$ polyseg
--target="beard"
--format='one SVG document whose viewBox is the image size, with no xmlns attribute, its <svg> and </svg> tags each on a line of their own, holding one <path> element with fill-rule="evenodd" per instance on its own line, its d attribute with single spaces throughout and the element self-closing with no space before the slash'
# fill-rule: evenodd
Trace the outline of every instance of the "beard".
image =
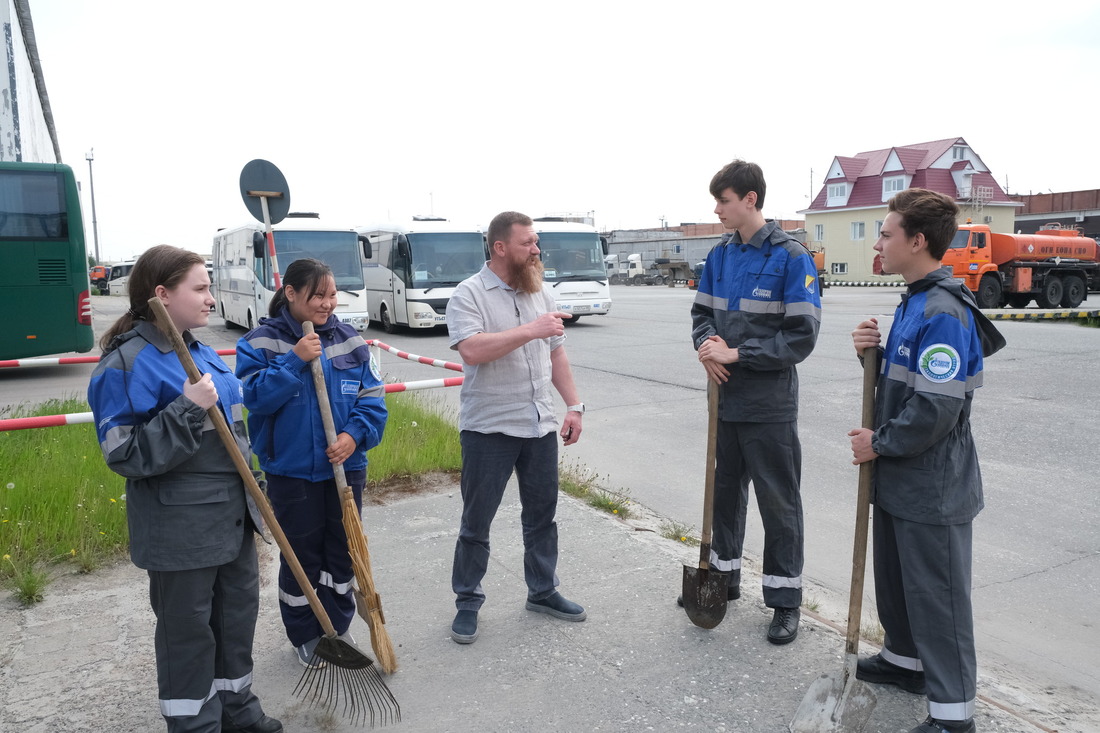
<svg viewBox="0 0 1100 733">
<path fill-rule="evenodd" d="M 543 263 L 536 257 L 521 263 L 509 262 L 510 285 L 517 291 L 524 293 L 535 293 L 541 290 L 543 286 Z"/>
</svg>

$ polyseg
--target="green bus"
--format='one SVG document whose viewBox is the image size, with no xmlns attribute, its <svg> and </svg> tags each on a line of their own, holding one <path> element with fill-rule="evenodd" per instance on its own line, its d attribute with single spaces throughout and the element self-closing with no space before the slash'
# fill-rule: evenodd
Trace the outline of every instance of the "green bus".
<svg viewBox="0 0 1100 733">
<path fill-rule="evenodd" d="M 5 326 L 0 331 L 0 360 L 90 351 L 94 341 L 84 229 L 76 181 L 71 167 L 61 164 L 0 162 L 0 307 Z"/>
</svg>

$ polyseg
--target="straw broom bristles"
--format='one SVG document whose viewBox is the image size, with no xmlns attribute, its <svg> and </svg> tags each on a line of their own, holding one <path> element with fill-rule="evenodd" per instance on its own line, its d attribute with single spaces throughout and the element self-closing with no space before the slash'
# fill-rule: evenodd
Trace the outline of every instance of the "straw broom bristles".
<svg viewBox="0 0 1100 733">
<path fill-rule="evenodd" d="M 359 588 L 354 592 L 358 614 L 367 622 L 371 637 L 371 644 L 380 666 L 385 673 L 392 674 L 397 668 L 397 662 L 391 638 L 385 628 L 385 619 L 380 600 L 374 585 L 367 539 L 364 533 L 358 509 L 355 504 L 353 495 L 349 488 L 344 494 L 343 503 L 343 522 L 354 573 Z"/>
</svg>

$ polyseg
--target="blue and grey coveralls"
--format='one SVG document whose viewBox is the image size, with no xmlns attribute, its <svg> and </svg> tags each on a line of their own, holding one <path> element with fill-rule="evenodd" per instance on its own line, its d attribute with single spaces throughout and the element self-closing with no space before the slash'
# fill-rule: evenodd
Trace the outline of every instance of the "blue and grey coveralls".
<svg viewBox="0 0 1100 733">
<path fill-rule="evenodd" d="M 881 656 L 891 664 L 925 673 L 930 716 L 945 721 L 965 721 L 974 715 L 977 675 L 971 599 L 972 551 L 972 521 L 984 505 L 979 465 L 969 420 L 974 390 L 983 384 L 983 358 L 1002 347 L 1005 341 L 978 309 L 970 291 L 944 267 L 908 285 L 886 340 L 877 387 L 872 447 L 876 454 L 873 490 L 874 576 L 878 615 L 886 634 Z"/>
<path fill-rule="evenodd" d="M 720 388 L 711 566 L 731 573 L 730 588 L 739 588 L 750 479 L 755 489 L 765 533 L 762 585 L 765 604 L 773 608 L 796 608 L 801 604 L 803 555 L 803 516 L 800 492 L 801 452 L 797 431 L 798 383 L 795 365 L 809 356 L 816 342 L 820 324 L 821 308 L 815 263 L 806 248 L 769 220 L 747 243 L 736 232 L 714 247 L 708 255 L 692 309 L 692 340 L 696 349 L 713 334 L 722 338 L 729 347 L 738 349 L 739 361 L 728 366 L 730 377 Z"/>
<path fill-rule="evenodd" d="M 155 638 L 160 707 L 170 733 L 220 732 L 223 721 L 241 727 L 254 724 L 264 713 L 252 689 L 252 648 L 259 601 L 258 567 L 253 534 L 263 523 L 206 411 L 180 393 L 187 377 L 169 342 L 152 323 L 142 321 L 116 339 L 94 370 L 87 393 L 107 467 L 125 477 L 131 560 L 149 573 L 151 604 L 157 619 Z M 219 396 L 218 406 L 226 416 L 243 456 L 248 455 L 239 381 L 215 352 L 185 332 L 184 338 L 200 372 L 211 374 Z"/>
<path fill-rule="evenodd" d="M 328 446 L 309 363 L 302 360 L 292 351 L 304 333 L 285 307 L 275 317 L 261 319 L 260 325 L 241 338 L 237 346 L 236 374 L 242 379 L 252 445 L 268 483 L 267 492 L 277 519 L 338 634 L 347 632 L 355 613 L 355 581 L 343 520 L 342 499 L 335 483 L 333 466 L 325 452 Z M 348 486 L 353 490 L 356 507 L 360 512 L 367 465 L 366 451 L 380 443 L 387 419 L 383 384 L 367 344 L 355 330 L 332 315 L 326 324 L 316 329 L 322 344 L 321 360 L 336 433 L 347 432 L 356 442 L 356 449 L 343 464 Z M 289 642 L 298 647 L 324 634 L 286 560 L 281 556 L 279 583 L 280 610 Z"/>
</svg>

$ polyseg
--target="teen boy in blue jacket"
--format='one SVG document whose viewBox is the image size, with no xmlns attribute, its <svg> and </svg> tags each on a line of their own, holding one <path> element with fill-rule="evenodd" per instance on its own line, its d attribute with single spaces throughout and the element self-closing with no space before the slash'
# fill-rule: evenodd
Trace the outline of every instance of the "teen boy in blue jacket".
<svg viewBox="0 0 1100 733">
<path fill-rule="evenodd" d="M 738 598 L 750 478 L 754 486 L 765 532 L 762 581 L 764 603 L 775 611 L 766 636 L 774 644 L 787 644 L 797 637 L 802 592 L 803 518 L 800 491 L 801 453 L 797 430 L 798 390 L 796 364 L 808 357 L 816 343 L 821 313 L 816 267 L 807 249 L 762 215 L 766 186 L 760 166 L 736 159 L 714 175 L 709 188 L 717 203 L 715 211 L 727 230 L 735 230 L 709 252 L 692 309 L 692 341 L 708 377 L 720 386 L 711 567 L 730 572 L 729 599 Z"/>
<path fill-rule="evenodd" d="M 332 464 L 342 463 L 358 509 L 366 479 L 366 451 L 380 443 L 387 418 L 382 380 L 365 340 L 333 314 L 337 292 L 331 269 L 315 259 L 301 259 L 287 267 L 282 286 L 268 307 L 271 315 L 238 341 L 236 371 L 243 383 L 252 447 L 268 480 L 268 493 L 275 515 L 339 635 L 346 634 L 355 612 L 353 594 L 354 576 L 342 522 L 341 497 L 335 484 Z M 279 580 L 280 609 L 287 635 L 304 667 L 313 666 L 313 651 L 323 633 L 287 563 L 282 559 Z M 320 357 L 338 438 L 333 445 L 327 443 L 310 367 L 311 359 Z M 306 337 L 300 324 L 309 319 L 317 331 Z"/>
<path fill-rule="evenodd" d="M 983 506 L 981 475 L 969 420 L 974 391 L 983 381 L 983 359 L 1005 345 L 1002 337 L 978 309 L 972 293 L 940 262 L 956 230 L 957 205 L 945 195 L 922 189 L 908 189 L 891 198 L 875 250 L 881 253 L 884 272 L 902 275 L 907 285 L 883 350 L 875 403 L 874 430 L 859 428 L 849 431 L 855 464 L 875 460 L 873 491 L 874 571 L 877 606 L 885 637 L 881 653 L 858 661 L 856 677 L 866 681 L 896 685 L 913 693 L 927 693 L 929 717 L 909 733 L 973 733 L 977 675 L 971 600 L 972 521 Z M 861 322 L 852 335 L 857 354 L 880 345 L 877 318 Z"/>
</svg>

